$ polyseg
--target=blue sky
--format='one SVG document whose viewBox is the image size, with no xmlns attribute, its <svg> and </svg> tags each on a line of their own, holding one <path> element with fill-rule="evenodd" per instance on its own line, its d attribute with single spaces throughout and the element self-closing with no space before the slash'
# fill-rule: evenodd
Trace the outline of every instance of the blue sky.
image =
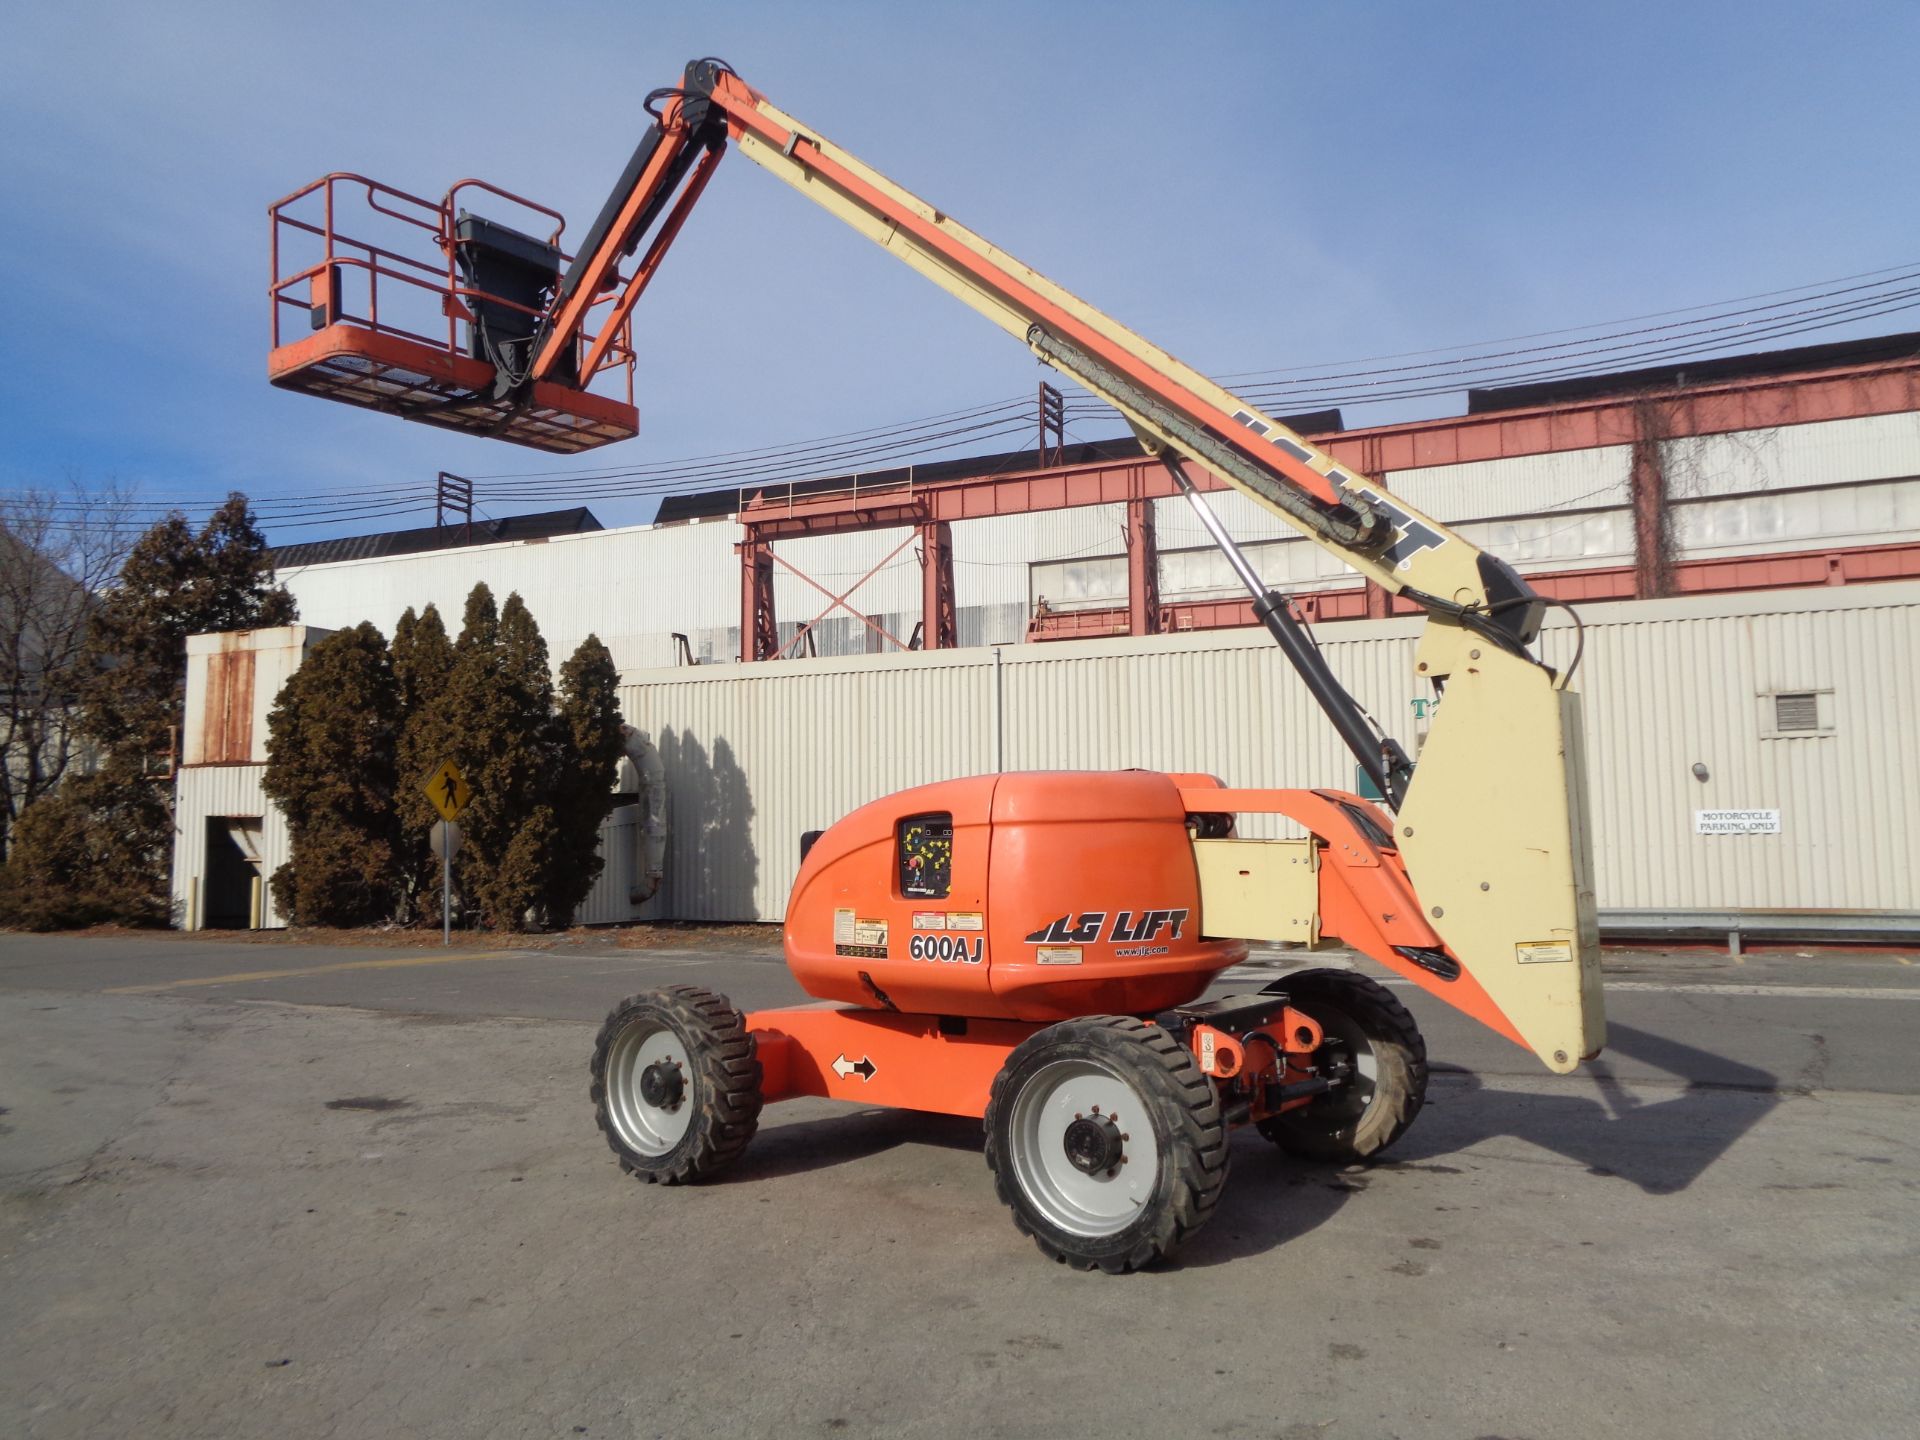
<svg viewBox="0 0 1920 1440">
<path fill-rule="evenodd" d="M 0 12 L 0 364 L 0 487 L 116 479 L 196 512 L 231 487 L 268 502 L 363 487 L 430 488 L 433 474 L 566 469 L 575 464 L 275 391 L 266 382 L 267 203 L 327 170 L 355 169 L 427 195 L 470 173 L 548 202 L 583 230 L 646 122 L 640 101 L 696 55 L 721 54 L 772 100 L 1171 351 L 1213 374 L 1329 362 L 1640 315 L 1898 265 L 1920 257 L 1919 5 L 1719 4 L 869 4 L 233 5 L 204 3 L 12 5 Z M 1026 351 L 737 156 L 727 161 L 639 313 L 641 436 L 599 457 L 633 466 L 833 434 L 1027 393 L 1038 375 Z M 642 502 L 594 503 L 609 524 L 646 518 Z M 1863 323 L 1861 333 L 1920 327 L 1912 313 Z"/>
</svg>

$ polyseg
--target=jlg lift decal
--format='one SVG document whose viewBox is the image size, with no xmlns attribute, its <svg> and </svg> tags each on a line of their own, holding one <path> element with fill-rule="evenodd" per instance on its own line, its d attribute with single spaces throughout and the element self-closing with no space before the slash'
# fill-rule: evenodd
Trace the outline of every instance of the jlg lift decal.
<svg viewBox="0 0 1920 1440">
<path fill-rule="evenodd" d="M 1115 913 L 1106 935 L 1107 944 L 1140 944 L 1158 939 L 1170 927 L 1169 939 L 1178 940 L 1190 913 L 1188 909 L 1150 909 L 1141 911 L 1123 910 Z M 1062 916 L 1026 936 L 1027 943 L 1039 945 L 1069 945 L 1098 943 L 1109 912 L 1085 912 Z"/>
<path fill-rule="evenodd" d="M 1394 502 L 1355 482 L 1337 470 L 1327 475 L 1338 493 L 1358 496 L 1374 508 L 1387 516 L 1393 527 L 1393 543 L 1382 552 L 1382 558 L 1390 562 L 1396 570 L 1405 569 L 1414 556 L 1423 550 L 1436 549 L 1445 543 L 1445 537 L 1411 517 Z"/>
<path fill-rule="evenodd" d="M 1336 494 L 1357 496 L 1388 517 L 1393 527 L 1393 543 L 1381 555 L 1397 569 L 1404 569 L 1412 558 L 1422 550 L 1437 548 L 1446 543 L 1446 537 L 1410 516 L 1394 502 L 1379 495 L 1336 467 L 1324 473 Z M 1233 418 L 1298 461 L 1309 464 L 1314 452 L 1284 434 L 1276 434 L 1266 422 L 1244 410 L 1238 410 Z"/>
</svg>

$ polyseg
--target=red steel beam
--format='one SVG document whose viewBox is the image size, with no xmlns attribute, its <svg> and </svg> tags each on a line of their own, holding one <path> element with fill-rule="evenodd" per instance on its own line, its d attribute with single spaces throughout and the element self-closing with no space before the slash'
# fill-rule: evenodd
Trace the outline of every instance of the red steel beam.
<svg viewBox="0 0 1920 1440">
<path fill-rule="evenodd" d="M 942 521 L 920 527 L 922 578 L 922 648 L 928 650 L 957 648 L 957 609 L 953 565 L 953 545 L 951 527 Z"/>
<path fill-rule="evenodd" d="M 964 520 L 1173 496 L 1176 492 L 1164 466 L 1139 458 L 879 489 L 775 498 L 764 493 L 737 514 L 750 534 L 765 540 Z M 1564 405 L 1416 422 L 1307 437 L 1350 468 L 1373 477 L 1408 468 L 1507 458 L 1634 443 L 1647 395 L 1575 400 Z M 1920 357 L 1900 361 L 1791 375 L 1762 376 L 1659 393 L 1653 397 L 1664 409 L 1663 437 L 1677 438 L 1920 410 Z M 1223 490 L 1226 485 L 1197 466 L 1188 468 L 1201 490 Z"/>
<path fill-rule="evenodd" d="M 1158 573 L 1159 563 L 1154 507 L 1149 500 L 1135 499 L 1127 503 L 1126 542 L 1129 590 L 1128 631 L 1134 635 L 1155 634 L 1159 628 L 1160 615 Z"/>
<path fill-rule="evenodd" d="M 1678 562 L 1673 569 L 1673 594 L 1704 594 L 1920 578 L 1920 542 L 1763 555 L 1702 558 Z M 1530 585 L 1546 596 L 1572 602 L 1637 599 L 1636 566 L 1626 565 L 1525 575 Z M 1026 637 L 1037 642 L 1128 634 L 1128 611 L 1120 607 L 1047 613 L 1031 620 Z M 1174 632 L 1251 627 L 1257 624 L 1248 600 L 1172 601 L 1161 606 L 1162 630 Z M 1374 617 L 1376 607 L 1369 604 L 1368 587 L 1352 586 L 1342 589 L 1295 593 L 1290 597 L 1297 611 L 1310 622 Z M 1389 613 L 1397 616 L 1422 614 L 1414 603 L 1379 593 L 1393 602 Z"/>
</svg>

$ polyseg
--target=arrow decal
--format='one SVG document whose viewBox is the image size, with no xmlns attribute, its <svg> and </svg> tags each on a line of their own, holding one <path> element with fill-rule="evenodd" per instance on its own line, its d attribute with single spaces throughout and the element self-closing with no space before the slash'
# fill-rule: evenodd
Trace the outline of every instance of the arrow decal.
<svg viewBox="0 0 1920 1440">
<path fill-rule="evenodd" d="M 858 1074 L 864 1083 L 871 1080 L 877 1068 L 869 1058 L 864 1056 L 857 1062 L 850 1062 L 843 1052 L 832 1063 L 832 1069 L 843 1080 L 854 1074 Z"/>
</svg>

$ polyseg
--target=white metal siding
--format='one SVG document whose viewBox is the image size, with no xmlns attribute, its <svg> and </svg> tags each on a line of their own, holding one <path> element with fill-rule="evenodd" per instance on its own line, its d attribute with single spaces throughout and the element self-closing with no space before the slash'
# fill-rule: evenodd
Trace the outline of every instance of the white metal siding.
<svg viewBox="0 0 1920 1440">
<path fill-rule="evenodd" d="M 994 769 L 997 708 L 1007 769 L 1137 766 L 1214 772 L 1238 785 L 1352 785 L 1353 763 L 1262 633 L 1237 632 L 1019 647 L 1001 652 L 1001 701 L 996 708 L 993 651 L 656 673 L 622 689 L 628 719 L 654 733 L 667 768 L 672 825 L 663 916 L 714 920 L 772 920 L 781 917 L 803 832 L 904 786 Z M 1578 687 L 1585 693 L 1600 905 L 1606 909 L 1920 910 L 1920 755 L 1899 722 L 1920 699 L 1920 584 L 1902 583 L 1586 606 L 1586 649 Z M 1329 662 L 1392 732 L 1417 740 L 1411 655 L 1417 619 L 1322 626 Z M 1838 724 L 1831 737 L 1762 739 L 1758 696 L 1764 689 L 1832 687 Z M 1726 807 L 1782 809 L 1780 836 L 1695 836 L 1693 810 Z M 1543 644 L 1549 658 L 1565 663 L 1572 631 L 1559 620 Z M 1698 760 L 1712 775 L 1704 786 L 1690 772 Z"/>
<path fill-rule="evenodd" d="M 1904 479 L 1830 488 L 1766 493 L 1678 502 L 1674 508 L 1675 535 L 1683 556 L 1741 555 L 1805 550 L 1818 546 L 1870 545 L 1909 540 L 1920 531 L 1920 480 Z"/>
<path fill-rule="evenodd" d="M 1920 476 L 1920 410 L 1663 441 L 1661 461 L 1672 494 L 1677 498 L 1697 498 L 1819 486 L 1840 486 Z"/>
<path fill-rule="evenodd" d="M 1902 584 L 1753 596 L 1748 613 L 1686 614 L 1685 609 L 1623 604 L 1589 608 L 1606 616 L 1591 626 L 1583 689 L 1587 697 L 1590 773 L 1598 839 L 1596 886 L 1602 908 L 1653 909 L 1920 910 L 1920 756 L 1905 723 L 1920 696 L 1920 586 Z M 1831 735 L 1763 739 L 1761 696 L 1772 689 L 1832 688 L 1836 727 Z M 1778 808 L 1783 816 L 1779 835 L 1696 836 L 1692 830 L 1695 809 Z M 1691 775 L 1696 761 L 1709 771 L 1704 784 Z"/>
<path fill-rule="evenodd" d="M 632 904 L 629 897 L 637 878 L 637 851 L 639 836 L 639 807 L 629 803 L 616 807 L 602 823 L 599 840 L 599 853 L 604 863 L 592 889 L 575 914 L 574 923 L 584 925 L 616 923 L 633 920 L 642 908 Z"/>
<path fill-rule="evenodd" d="M 1383 476 L 1385 485 L 1395 494 L 1443 523 L 1626 504 L 1631 446 L 1608 446 L 1589 449 L 1392 471 Z"/>
<path fill-rule="evenodd" d="M 176 777 L 175 840 L 171 887 L 175 925 L 184 928 L 204 916 L 203 878 L 205 873 L 207 820 L 217 817 L 261 817 L 264 821 L 262 840 L 263 879 L 270 881 L 273 872 L 290 857 L 290 840 L 283 815 L 267 801 L 261 788 L 265 764 L 186 767 Z M 270 928 L 281 926 L 269 884 L 264 897 L 263 925 Z"/>
<path fill-rule="evenodd" d="M 738 626 L 739 570 L 734 545 L 741 532 L 730 519 L 663 527 L 644 526 L 552 538 L 543 542 L 502 544 L 295 568 L 279 575 L 295 596 L 303 623 L 340 629 L 368 619 L 390 637 L 403 610 L 437 604 L 450 634 L 458 634 L 467 594 L 484 579 L 500 603 L 517 591 L 535 616 L 557 665 L 590 633 L 597 633 L 624 663 L 670 664 L 670 652 L 663 653 L 668 633 Z M 643 636 L 651 646 L 622 657 L 622 642 L 636 647 Z"/>
</svg>

